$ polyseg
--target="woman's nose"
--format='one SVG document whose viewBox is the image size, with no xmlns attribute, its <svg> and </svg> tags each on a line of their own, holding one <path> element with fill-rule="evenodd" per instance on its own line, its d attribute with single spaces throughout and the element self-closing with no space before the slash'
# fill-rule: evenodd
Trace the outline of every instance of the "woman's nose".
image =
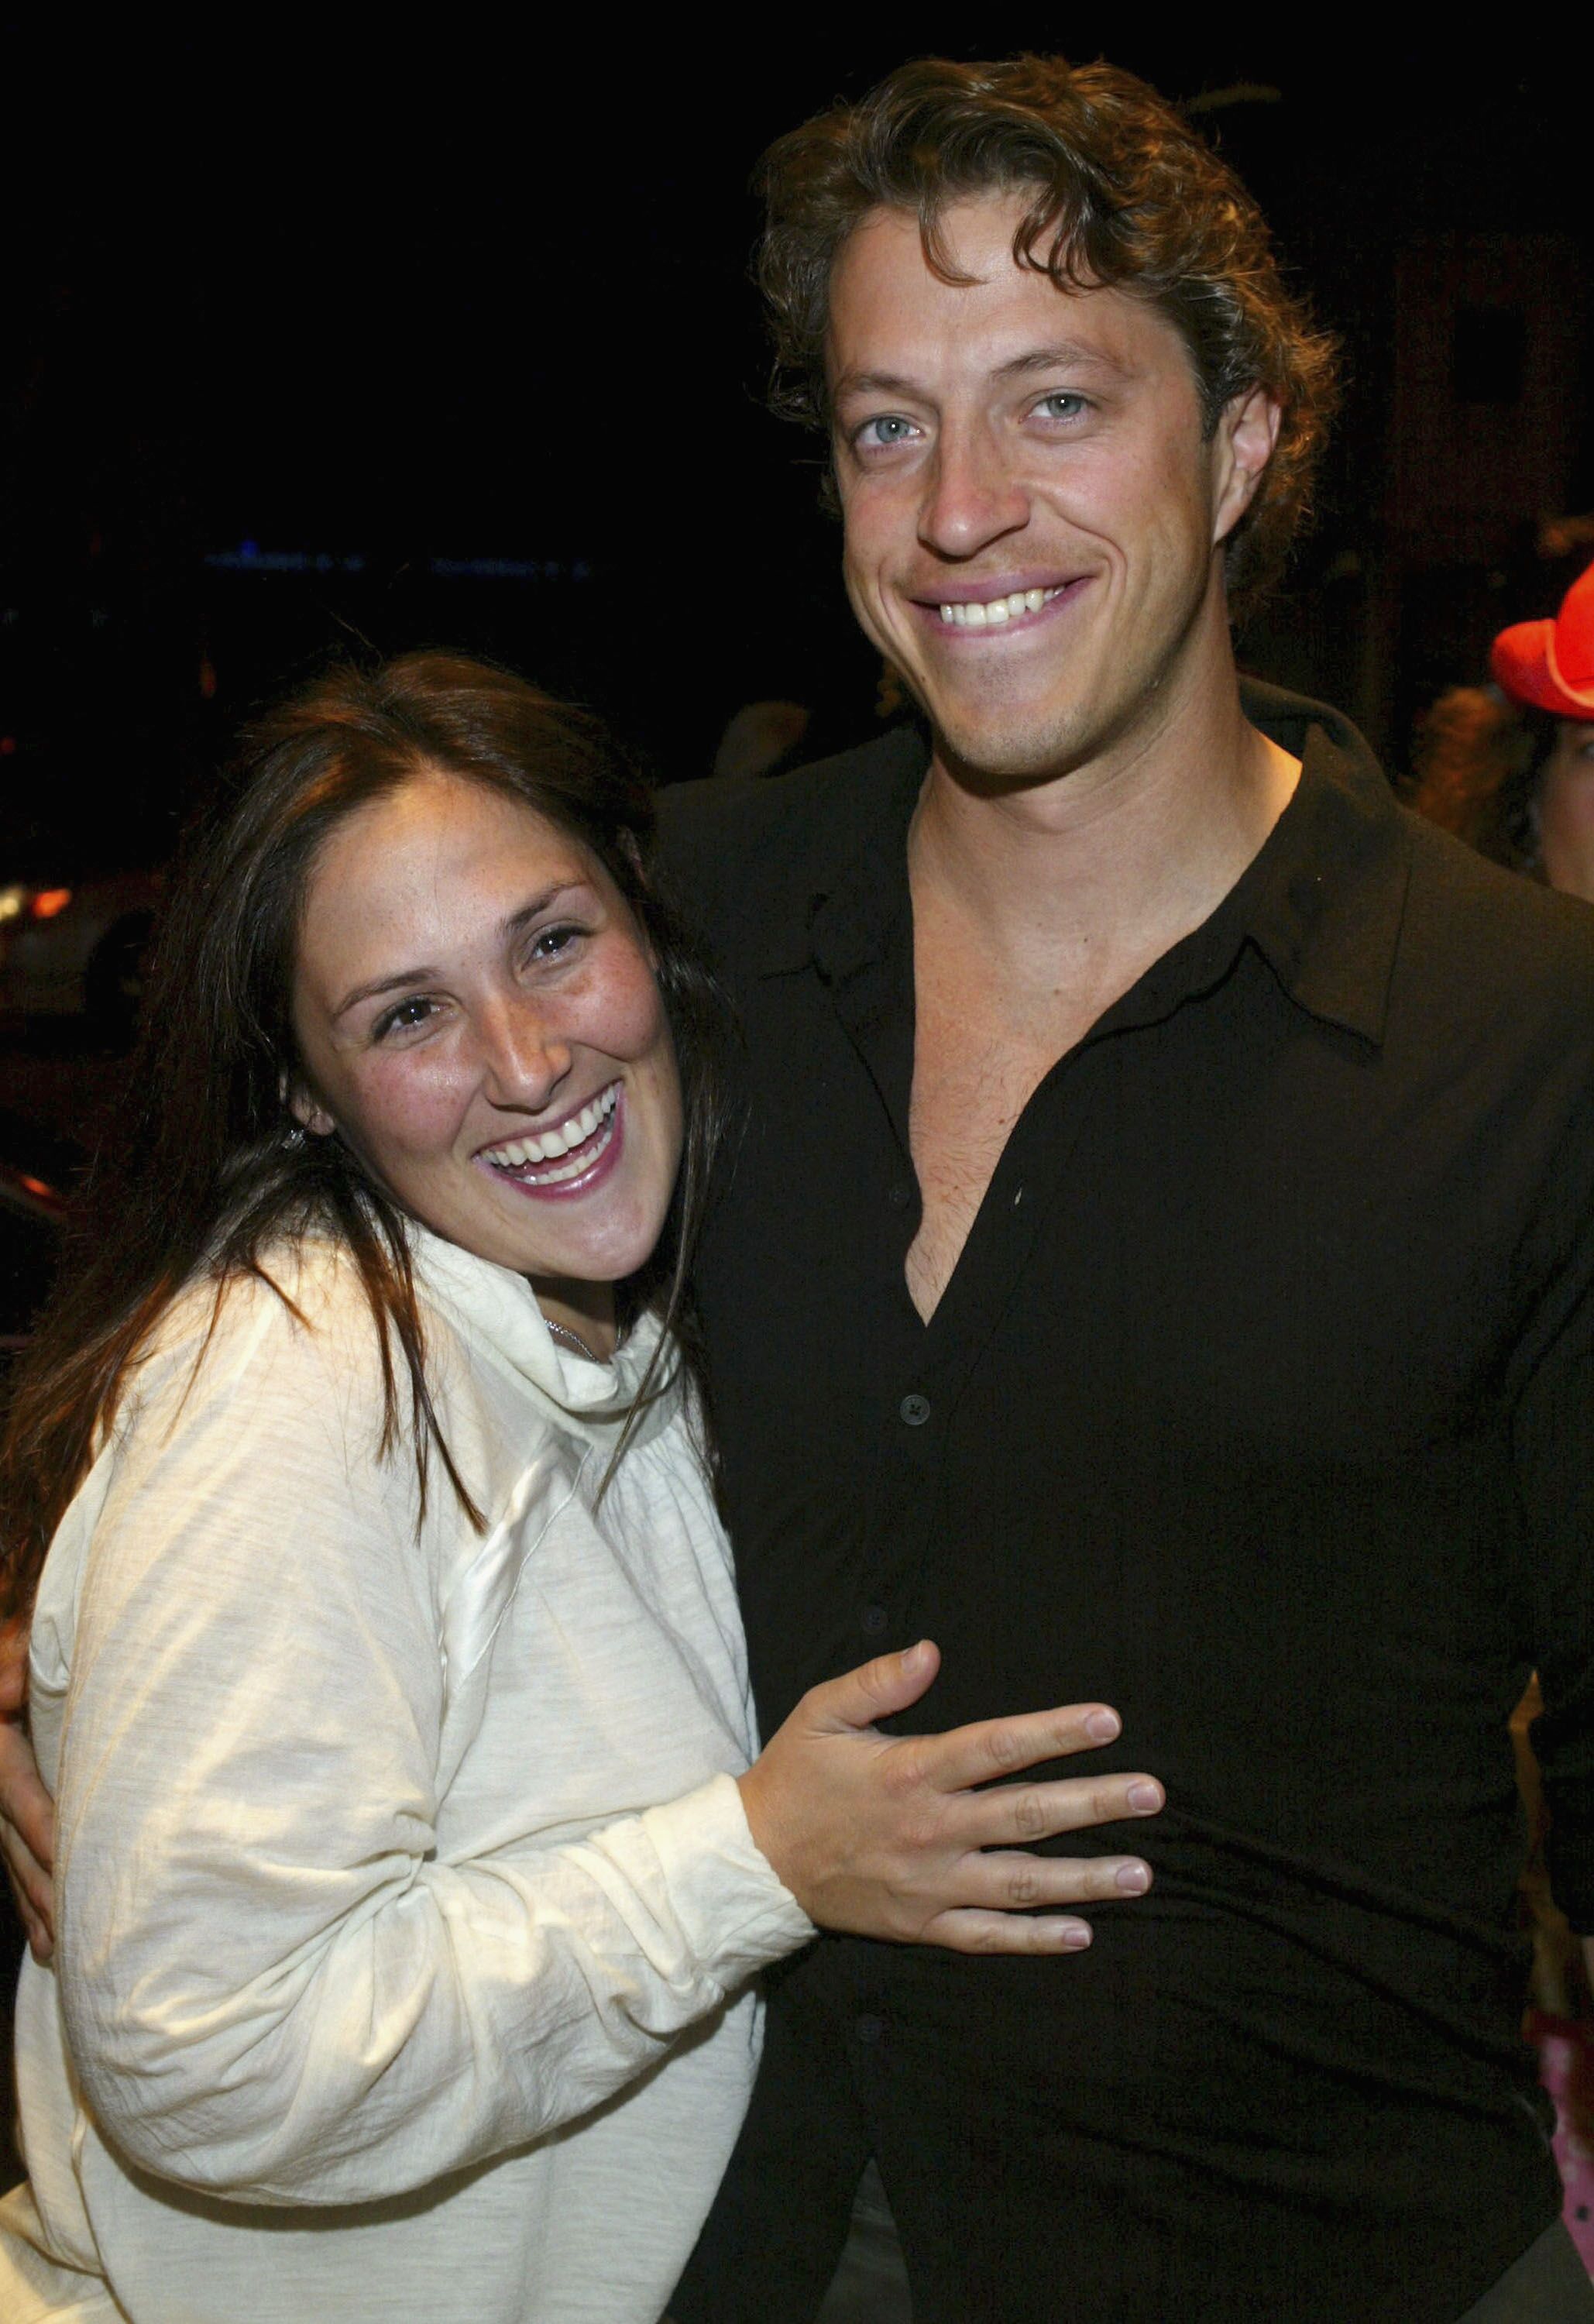
<svg viewBox="0 0 1594 2324">
<path fill-rule="evenodd" d="M 521 1000 L 505 1003 L 492 1010 L 480 1028 L 484 1092 L 493 1102 L 530 1111 L 539 1111 L 552 1098 L 572 1066 L 572 1047 L 563 1032 L 539 1009 Z"/>
</svg>

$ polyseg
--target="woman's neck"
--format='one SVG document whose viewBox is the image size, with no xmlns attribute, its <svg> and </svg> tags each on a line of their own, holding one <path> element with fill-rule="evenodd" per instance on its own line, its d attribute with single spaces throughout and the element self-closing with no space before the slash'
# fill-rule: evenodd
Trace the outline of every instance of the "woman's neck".
<svg viewBox="0 0 1594 2324">
<path fill-rule="evenodd" d="M 607 1360 L 615 1351 L 618 1336 L 613 1286 L 605 1282 L 587 1282 L 567 1278 L 531 1277 L 531 1286 L 545 1320 L 574 1339 L 597 1360 Z"/>
</svg>

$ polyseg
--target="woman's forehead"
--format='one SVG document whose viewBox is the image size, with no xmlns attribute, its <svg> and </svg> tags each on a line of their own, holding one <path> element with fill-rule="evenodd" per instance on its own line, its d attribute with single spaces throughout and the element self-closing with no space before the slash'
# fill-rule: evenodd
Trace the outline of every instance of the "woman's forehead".
<svg viewBox="0 0 1594 2324">
<path fill-rule="evenodd" d="M 524 802 L 493 787 L 428 770 L 345 816 L 326 839 L 311 869 L 300 925 L 299 960 L 317 982 L 364 974 L 373 957 L 397 947 L 406 952 L 449 950 L 496 939 L 509 921 L 545 899 L 551 902 L 576 889 L 610 895 L 613 885 L 589 848 Z"/>
<path fill-rule="evenodd" d="M 509 790 L 428 768 L 344 816 L 325 841 L 311 875 L 312 904 L 318 889 L 326 903 L 329 891 L 354 887 L 370 893 L 394 885 L 481 881 L 484 875 L 520 880 L 533 864 L 558 870 L 574 878 L 602 876 L 594 857 L 582 841 Z"/>
</svg>

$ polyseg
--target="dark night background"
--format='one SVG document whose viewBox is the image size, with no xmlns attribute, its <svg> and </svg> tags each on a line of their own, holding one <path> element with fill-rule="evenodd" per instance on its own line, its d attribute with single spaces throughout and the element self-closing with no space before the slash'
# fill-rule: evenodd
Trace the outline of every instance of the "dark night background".
<svg viewBox="0 0 1594 2324">
<path fill-rule="evenodd" d="M 159 858 L 240 715 L 341 644 L 443 642 L 490 652 L 608 713 L 668 779 L 705 770 L 728 714 L 751 696 L 790 696 L 814 706 L 817 751 L 871 730 L 878 676 L 843 605 L 834 525 L 816 512 L 817 447 L 760 410 L 764 356 L 747 263 L 756 223 L 746 180 L 768 137 L 909 53 L 989 54 L 963 15 L 770 37 L 768 17 L 635 50 L 613 19 L 554 50 L 465 13 L 369 51 L 246 24 L 223 55 L 199 32 L 168 58 L 10 54 L 3 101 L 11 124 L 0 419 L 0 880 Z M 1593 538 L 1543 528 L 1594 507 L 1588 322 L 1577 301 L 1591 238 L 1585 97 L 1548 53 L 1509 60 L 1290 33 L 1139 34 L 1115 11 L 1056 17 L 1076 60 L 1104 52 L 1191 104 L 1260 198 L 1289 267 L 1345 343 L 1349 397 L 1316 527 L 1279 602 L 1241 642 L 1250 667 L 1340 700 L 1399 766 L 1414 710 L 1444 681 L 1476 676 L 1495 628 L 1552 609 Z"/>
</svg>

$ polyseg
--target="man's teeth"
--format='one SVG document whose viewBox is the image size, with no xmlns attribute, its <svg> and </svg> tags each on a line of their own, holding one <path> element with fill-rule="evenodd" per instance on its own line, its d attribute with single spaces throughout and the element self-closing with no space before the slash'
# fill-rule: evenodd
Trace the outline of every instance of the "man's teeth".
<svg viewBox="0 0 1594 2324">
<path fill-rule="evenodd" d="M 494 1168 L 511 1169 L 555 1160 L 585 1147 L 612 1117 L 618 1099 L 618 1084 L 612 1084 L 576 1115 L 544 1133 L 490 1148 L 484 1157 Z M 587 1165 L 588 1157 L 584 1156 L 567 1171 L 546 1174 L 551 1181 L 573 1174 Z"/>
<path fill-rule="evenodd" d="M 984 602 L 943 603 L 939 609 L 943 624 L 979 628 L 1000 625 L 1027 613 L 1039 612 L 1043 605 L 1060 593 L 1061 585 L 1015 592 Z"/>
</svg>

